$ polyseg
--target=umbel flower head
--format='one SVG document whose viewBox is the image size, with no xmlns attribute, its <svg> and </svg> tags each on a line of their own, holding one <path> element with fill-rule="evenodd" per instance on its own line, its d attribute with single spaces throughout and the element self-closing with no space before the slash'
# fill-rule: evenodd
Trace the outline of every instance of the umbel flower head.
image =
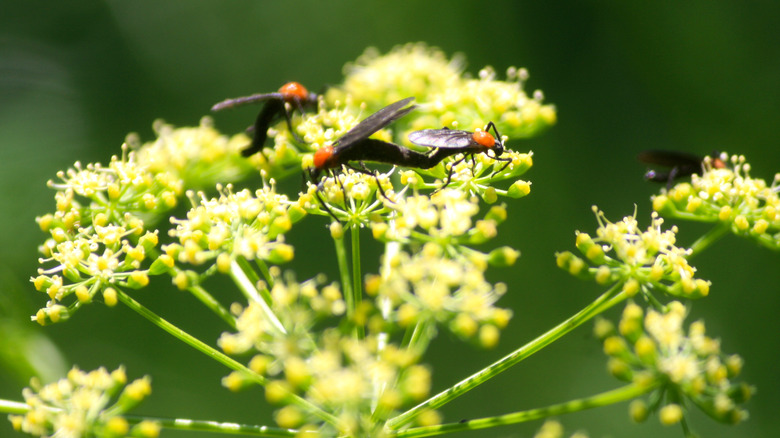
<svg viewBox="0 0 780 438">
<path fill-rule="evenodd" d="M 609 222 L 601 211 L 593 207 L 600 225 L 594 238 L 587 233 L 577 232 L 576 247 L 586 259 L 582 259 L 568 251 L 557 254 L 557 265 L 574 275 L 589 279 L 594 279 L 601 284 L 619 283 L 623 285 L 623 291 L 630 297 L 639 292 L 649 294 L 656 289 L 675 296 L 690 298 L 698 298 L 708 295 L 710 283 L 695 277 L 696 270 L 686 260 L 689 250 L 675 246 L 677 227 L 662 231 L 663 220 L 653 211 L 651 224 L 645 231 L 639 228 L 635 215 L 626 217 L 615 223 Z"/>
<path fill-rule="evenodd" d="M 116 289 L 120 287 L 138 288 L 148 285 L 150 275 L 166 272 L 173 265 L 170 257 L 157 263 L 158 269 L 148 270 L 143 264 L 155 261 L 158 250 L 158 232 L 148 228 L 157 222 L 163 214 L 176 206 L 185 186 L 192 187 L 203 185 L 213 186 L 214 181 L 229 181 L 246 176 L 251 169 L 250 165 L 241 161 L 238 151 L 246 136 L 240 135 L 230 139 L 220 135 L 205 118 L 199 127 L 177 129 L 159 122 L 154 125 L 159 137 L 156 141 L 142 145 L 135 135 L 128 136 L 133 149 L 124 144 L 122 157 L 112 157 L 109 165 L 76 163 L 73 168 L 57 173 L 59 181 L 50 181 L 49 186 L 55 189 L 56 211 L 37 218 L 40 228 L 50 236 L 40 248 L 43 256 L 38 276 L 31 279 L 37 290 L 47 293 L 51 301 L 32 318 L 42 324 L 67 320 L 78 308 L 100 294 L 107 305 L 114 305 L 117 301 Z"/>
<path fill-rule="evenodd" d="M 414 122 L 412 129 L 452 127 L 453 122 L 457 122 L 459 129 L 472 130 L 483 128 L 490 120 L 497 124 L 500 132 L 513 138 L 531 136 L 555 123 L 556 117 L 554 106 L 543 103 L 543 94 L 537 90 L 531 98 L 523 91 L 523 86 L 529 75 L 525 69 L 508 68 L 506 81 L 497 80 L 494 70 L 490 67 L 483 68 L 476 79 L 463 76 L 465 61 L 461 55 L 450 60 L 439 50 L 419 43 L 399 46 L 386 55 L 381 55 L 374 49 L 367 50 L 355 63 L 347 65 L 343 90 L 334 90 L 328 98 L 338 98 L 344 92 L 357 101 L 369 103 L 372 111 L 405 97 L 414 96 L 421 105 L 419 111 L 421 115 Z"/>
<path fill-rule="evenodd" d="M 780 249 L 780 198 L 777 194 L 780 190 L 780 174 L 776 175 L 771 185 L 762 179 L 751 177 L 749 173 L 751 168 L 744 156 L 722 153 L 718 159 L 728 166 L 712 166 L 712 157 L 707 157 L 704 162 L 702 175 L 693 175 L 690 182 L 679 183 L 669 190 L 653 198 L 653 208 L 663 215 L 691 220 L 721 223 L 728 225 L 734 234 L 754 240 L 760 244 L 775 250 Z"/>
<path fill-rule="evenodd" d="M 176 128 L 157 119 L 153 125 L 157 138 L 141 145 L 136 135 L 132 134 L 128 137 L 128 141 L 137 151 L 138 162 L 154 174 L 167 173 L 175 176 L 188 189 L 211 189 L 218 183 L 224 184 L 244 179 L 254 171 L 252 164 L 242 157 L 238 152 L 251 140 L 243 133 L 228 137 L 215 130 L 211 118 L 203 117 L 199 126 Z"/>
<path fill-rule="evenodd" d="M 512 315 L 511 310 L 496 307 L 495 303 L 506 291 L 506 287 L 502 282 L 495 285 L 488 283 L 484 277 L 485 264 L 478 258 L 472 259 L 459 255 L 450 258 L 445 253 L 444 248 L 434 243 L 427 243 L 419 252 L 412 254 L 401 252 L 393 256 L 382 270 L 381 275 L 368 277 L 367 293 L 376 296 L 377 306 L 384 309 L 393 323 L 404 329 L 416 327 L 431 327 L 441 324 L 464 339 L 473 339 L 485 348 L 497 345 L 500 330 L 506 327 Z"/>
<path fill-rule="evenodd" d="M 650 412 L 658 410 L 660 421 L 666 425 L 682 421 L 685 403 L 691 402 L 714 419 L 727 423 L 737 423 L 747 418 L 747 412 L 738 406 L 748 400 L 754 389 L 746 384 L 732 382 L 742 369 L 742 359 L 736 355 L 725 355 L 721 350 L 719 341 L 706 336 L 704 323 L 700 321 L 691 323 L 686 334 L 683 325 L 687 310 L 680 302 L 675 301 L 668 304 L 664 311 L 648 310 L 646 314 L 638 305 L 630 303 L 626 306 L 617 329 L 609 322 L 602 319 L 596 323 L 596 335 L 602 340 L 605 353 L 610 356 L 609 371 L 618 378 L 643 385 L 658 386 L 651 396 L 650 406 L 640 400 L 631 405 L 631 416 L 638 421 L 644 420 Z"/>
<path fill-rule="evenodd" d="M 156 423 L 145 420 L 132 426 L 122 415 L 133 409 L 151 393 L 150 377 L 144 377 L 127 384 L 127 378 L 123 368 L 119 368 L 110 373 L 102 367 L 93 371 L 85 372 L 73 367 L 66 378 L 47 385 L 42 385 L 34 378 L 30 387 L 23 390 L 23 395 L 30 410 L 24 415 L 13 415 L 9 416 L 14 429 L 34 436 L 70 438 L 97 437 L 116 438 L 133 437 L 156 438 L 159 434 L 160 426 Z"/>
<path fill-rule="evenodd" d="M 273 263 L 282 263 L 291 260 L 293 255 L 292 247 L 284 243 L 284 233 L 290 230 L 293 224 L 305 216 L 305 212 L 299 209 L 284 195 L 276 193 L 273 179 L 269 184 L 253 193 L 246 189 L 233 193 L 230 186 L 224 189 L 220 188 L 220 196 L 216 198 L 208 198 L 201 192 L 199 201 L 193 200 L 194 207 L 187 213 L 186 219 L 170 219 L 176 226 L 169 234 L 179 242 L 164 246 L 167 255 L 178 262 L 199 265 L 212 261 L 221 272 L 228 272 L 231 262 L 240 256 L 248 260 L 261 260 Z"/>
<path fill-rule="evenodd" d="M 336 285 L 322 285 L 322 278 L 299 283 L 289 276 L 276 280 L 270 291 L 271 305 L 254 301 L 246 307 L 234 306 L 237 316 L 236 333 L 223 333 L 218 343 L 227 354 L 253 354 L 248 365 L 255 372 L 270 379 L 266 389 L 266 398 L 273 403 L 284 403 L 291 394 L 298 395 L 340 419 L 336 425 L 326 425 L 308 412 L 292 405 L 281 408 L 276 415 L 276 422 L 283 427 L 300 427 L 319 430 L 326 436 L 333 434 L 359 436 L 373 436 L 381 429 L 382 421 L 403 405 L 419 401 L 429 394 L 430 374 L 427 368 L 416 364 L 418 357 L 411 352 L 380 340 L 377 332 L 355 339 L 348 324 L 319 331 L 312 329 L 342 317 L 347 307 Z M 240 373 L 235 371 L 222 382 L 231 389 L 239 389 L 250 382 Z M 368 302 L 360 310 L 365 315 L 375 314 Z"/>
<path fill-rule="evenodd" d="M 144 286 L 149 282 L 147 270 L 141 266 L 148 254 L 154 251 L 158 241 L 157 231 L 146 230 L 146 222 L 153 222 L 161 213 L 174 207 L 181 190 L 181 182 L 168 173 L 154 174 L 138 162 L 133 151 L 120 158 L 113 157 L 107 168 L 95 163 L 83 166 L 79 163 L 67 171 L 57 173 L 61 182 L 49 182 L 50 186 L 56 189 L 57 211 L 53 214 L 47 214 L 37 219 L 42 230 L 51 235 L 40 249 L 44 256 L 39 262 L 50 267 L 39 269 L 39 275 L 32 280 L 37 290 L 47 293 L 50 299 L 45 308 L 40 310 L 34 318 L 40 323 L 55 322 L 67 319 L 72 312 L 101 292 L 109 305 L 116 302 L 111 289 L 118 286 L 135 288 Z M 73 295 L 78 301 L 65 305 L 60 304 Z"/>
</svg>

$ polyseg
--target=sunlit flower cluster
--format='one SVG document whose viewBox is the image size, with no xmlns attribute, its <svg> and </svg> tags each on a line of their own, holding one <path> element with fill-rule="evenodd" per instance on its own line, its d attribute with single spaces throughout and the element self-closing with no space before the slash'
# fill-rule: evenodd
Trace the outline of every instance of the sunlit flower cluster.
<svg viewBox="0 0 780 438">
<path fill-rule="evenodd" d="M 243 133 L 237 134 L 229 138 L 216 130 L 209 118 L 203 118 L 199 126 L 176 128 L 159 120 L 154 123 L 154 130 L 157 135 L 155 140 L 140 145 L 137 136 L 133 135 L 127 137 L 137 151 L 137 161 L 153 173 L 168 173 L 181 180 L 188 189 L 212 188 L 217 183 L 223 184 L 243 179 L 255 171 L 254 166 L 237 152 L 251 143 L 249 137 Z"/>
<path fill-rule="evenodd" d="M 435 324 L 445 326 L 464 339 L 473 339 L 483 346 L 492 348 L 498 341 L 500 330 L 507 325 L 512 314 L 510 310 L 496 307 L 495 303 L 507 290 L 503 283 L 489 284 L 484 277 L 485 265 L 481 258 L 474 261 L 462 256 L 448 258 L 444 252 L 444 248 L 434 243 L 428 243 L 417 253 L 398 252 L 385 266 L 380 275 L 370 276 L 367 282 L 367 293 L 377 296 L 377 306 L 385 309 L 388 304 L 393 310 L 391 320 L 402 328 L 429 327 Z"/>
<path fill-rule="evenodd" d="M 342 90 L 359 101 L 364 101 L 373 107 L 369 109 L 376 110 L 395 101 L 411 96 L 418 97 L 418 101 L 428 101 L 422 98 L 431 94 L 439 95 L 459 87 L 466 60 L 461 56 L 455 56 L 452 60 L 448 60 L 446 54 L 439 50 L 421 43 L 402 45 L 383 55 L 375 48 L 369 48 L 353 63 L 348 64 L 345 68 L 346 76 Z M 333 90 L 336 95 L 339 90 Z"/>
<path fill-rule="evenodd" d="M 652 224 L 644 231 L 639 228 L 635 215 L 626 217 L 615 223 L 609 222 L 601 211 L 594 207 L 599 225 L 596 238 L 581 232 L 577 233 L 576 246 L 585 259 L 576 256 L 570 252 L 564 252 L 557 255 L 558 266 L 574 275 L 595 280 L 600 284 L 621 283 L 626 294 L 632 296 L 639 292 L 646 294 L 658 289 L 674 296 L 697 298 L 708 295 L 710 282 L 695 278 L 695 269 L 687 261 L 688 250 L 675 246 L 677 227 L 662 231 L 663 220 L 654 212 L 652 216 Z"/>
<path fill-rule="evenodd" d="M 499 195 L 516 199 L 526 196 L 530 193 L 531 183 L 527 181 L 515 179 L 531 168 L 533 152 L 523 153 L 507 150 L 497 159 L 492 154 L 481 153 L 470 156 L 456 156 L 452 159 L 446 159 L 430 169 L 417 169 L 404 171 L 401 175 L 401 182 L 417 189 L 441 189 L 445 183 L 449 188 L 456 188 L 468 193 L 480 196 L 485 202 L 492 203 L 497 201 Z M 495 182 L 510 179 L 516 180 L 506 189 L 495 188 Z M 420 176 L 432 176 L 437 179 L 433 182 L 427 182 Z"/>
<path fill-rule="evenodd" d="M 339 420 L 337 425 L 324 426 L 308 413 L 294 406 L 288 405 L 277 412 L 276 419 L 279 426 L 313 428 L 324 432 L 335 426 L 340 435 L 368 436 L 381 426 L 381 419 L 385 419 L 403 405 L 418 401 L 428 395 L 430 384 L 430 373 L 426 368 L 416 364 L 417 356 L 386 342 L 380 342 L 376 333 L 359 339 L 353 336 L 349 324 L 342 324 L 342 328 L 327 328 L 318 332 L 314 328 L 343 316 L 346 306 L 339 290 L 335 285 L 321 285 L 321 279 L 297 284 L 292 278 L 276 281 L 270 291 L 271 304 L 252 302 L 245 308 L 237 308 L 237 332 L 223 333 L 218 343 L 227 354 L 255 353 L 247 364 L 251 370 L 270 379 L 266 387 L 266 397 L 273 403 L 281 403 L 291 394 L 298 394 L 315 405 L 335 415 Z M 236 390 L 247 384 L 247 379 L 238 371 L 224 378 L 224 385 Z M 371 410 L 371 400 L 379 402 L 375 410 Z M 364 306 L 362 310 L 368 314 L 373 313 Z"/>
<path fill-rule="evenodd" d="M 669 304 L 664 312 L 649 309 L 646 313 L 638 305 L 630 303 L 626 306 L 617 329 L 607 320 L 599 320 L 596 325 L 596 335 L 603 341 L 604 351 L 610 356 L 609 367 L 611 373 L 621 379 L 645 385 L 659 386 L 653 395 L 651 407 L 640 401 L 632 405 L 631 412 L 635 420 L 644 420 L 650 411 L 659 410 L 659 419 L 665 424 L 676 423 L 684 417 L 681 407 L 687 399 L 716 420 L 728 423 L 737 423 L 747 418 L 747 412 L 737 405 L 748 400 L 753 391 L 749 386 L 731 381 L 741 372 L 742 360 L 738 355 L 725 355 L 721 350 L 719 341 L 705 335 L 705 324 L 701 321 L 691 322 L 686 334 L 683 325 L 687 310 L 680 302 L 674 301 Z"/>
<path fill-rule="evenodd" d="M 555 123 L 556 115 L 554 107 L 543 103 L 543 94 L 537 91 L 530 99 L 523 89 L 523 83 L 529 76 L 525 69 L 510 68 L 507 72 L 507 81 L 497 80 L 495 72 L 489 67 L 483 68 L 476 79 L 465 77 L 461 74 L 465 63 L 461 56 L 449 61 L 440 50 L 421 44 L 409 44 L 397 47 L 385 55 L 381 55 L 374 49 L 367 50 L 354 64 L 347 65 L 343 91 L 357 101 L 369 103 L 374 110 L 405 97 L 415 96 L 420 104 L 419 115 L 412 124 L 413 129 L 452 127 L 455 122 L 460 129 L 473 130 L 483 127 L 488 121 L 496 122 L 501 133 L 510 137 L 528 137 Z M 333 95 L 339 94 L 337 89 Z"/>
<path fill-rule="evenodd" d="M 392 210 L 398 197 L 394 190 L 390 180 L 391 173 L 381 173 L 369 174 L 349 169 L 324 178 L 318 186 L 309 183 L 307 193 L 301 195 L 298 200 L 298 205 L 305 210 L 317 209 L 320 214 L 333 214 L 346 226 L 356 225 L 365 226 L 371 218 L 377 218 L 376 214 L 387 216 Z"/>
<path fill-rule="evenodd" d="M 717 222 L 728 224 L 734 233 L 754 240 L 761 244 L 773 249 L 780 249 L 780 198 L 777 193 L 780 189 L 780 173 L 776 176 L 771 185 L 762 179 L 754 178 L 749 175 L 751 167 L 746 161 L 744 156 L 736 155 L 730 156 L 724 153 L 717 159 L 727 166 L 713 166 L 713 159 L 709 157 L 704 161 L 704 171 L 702 175 L 693 175 L 690 182 L 679 183 L 670 190 L 653 198 L 653 206 L 655 210 L 664 215 L 700 221 Z"/>
<path fill-rule="evenodd" d="M 47 293 L 51 301 L 33 318 L 42 324 L 64 320 L 83 303 L 89 302 L 97 293 L 103 292 L 106 303 L 110 305 L 116 302 L 110 286 L 144 287 L 149 281 L 147 272 L 141 265 L 158 243 L 157 233 L 146 229 L 146 222 L 153 222 L 159 214 L 175 207 L 182 183 L 167 173 L 153 174 L 137 162 L 134 152 L 121 159 L 113 157 L 107 169 L 96 163 L 83 166 L 78 163 L 68 171 L 58 173 L 61 182 L 50 182 L 50 186 L 56 189 L 56 212 L 37 218 L 40 228 L 50 236 L 40 249 L 44 256 L 39 262 L 46 267 L 39 268 L 39 275 L 32 280 L 37 290 Z M 78 300 L 67 306 L 61 304 L 65 298 L 74 294 Z"/>
<path fill-rule="evenodd" d="M 170 219 L 176 227 L 168 233 L 178 241 L 164 247 L 166 254 L 178 262 L 199 265 L 212 261 L 221 272 L 227 272 L 232 261 L 237 257 L 242 257 L 248 260 L 258 259 L 275 263 L 285 263 L 293 258 L 293 248 L 284 242 L 284 233 L 290 230 L 293 224 L 305 216 L 305 212 L 292 204 L 286 195 L 277 194 L 272 180 L 271 183 L 253 193 L 246 189 L 234 193 L 230 186 L 222 190 L 217 198 L 209 198 L 203 193 L 199 194 L 199 200 L 193 200 L 194 207 L 187 213 L 186 219 Z"/>
<path fill-rule="evenodd" d="M 150 377 L 144 377 L 127 384 L 127 378 L 123 368 L 119 368 L 110 373 L 102 367 L 93 371 L 85 372 L 75 368 L 71 369 L 66 378 L 44 386 L 34 378 L 30 387 L 23 390 L 24 399 L 30 409 L 26 414 L 9 416 L 14 429 L 34 436 L 71 438 L 84 437 L 100 437 L 113 438 L 134 437 L 155 438 L 159 436 L 160 426 L 156 423 L 146 420 L 133 425 L 122 416 L 135 407 L 151 393 Z"/>
</svg>

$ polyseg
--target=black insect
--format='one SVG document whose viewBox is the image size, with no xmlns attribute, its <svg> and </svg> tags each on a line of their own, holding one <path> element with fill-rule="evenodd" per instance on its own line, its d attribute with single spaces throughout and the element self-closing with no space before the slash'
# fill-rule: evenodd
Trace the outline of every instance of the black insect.
<svg viewBox="0 0 780 438">
<path fill-rule="evenodd" d="M 360 122 L 331 145 L 322 147 L 315 152 L 313 159 L 314 166 L 308 170 L 311 180 L 318 184 L 324 171 L 330 173 L 333 169 L 344 167 L 366 174 L 371 175 L 377 180 L 377 187 L 383 197 L 387 198 L 378 180 L 376 173 L 370 170 L 363 163 L 367 161 L 412 167 L 430 168 L 437 163 L 432 163 L 430 156 L 403 147 L 398 145 L 380 140 L 367 138 L 371 135 L 412 111 L 416 105 L 407 106 L 413 101 L 415 97 L 410 97 L 384 107 Z M 317 194 L 318 199 L 331 216 L 338 219 Z M 357 165 L 350 164 L 357 162 Z"/>
<path fill-rule="evenodd" d="M 638 160 L 646 164 L 663 166 L 668 169 L 658 170 L 653 169 L 646 171 L 645 176 L 646 180 L 655 182 L 666 183 L 668 188 L 676 180 L 691 176 L 696 173 L 702 173 L 705 157 L 678 151 L 659 150 L 643 151 L 638 156 Z M 711 168 L 725 168 L 726 164 L 718 155 L 714 153 L 709 160 Z"/>
<path fill-rule="evenodd" d="M 283 117 L 289 130 L 298 142 L 304 143 L 296 134 L 292 127 L 291 116 L 291 110 L 297 110 L 302 113 L 307 110 L 317 108 L 317 95 L 308 91 L 304 86 L 296 82 L 290 82 L 283 85 L 278 92 L 259 94 L 229 99 L 216 104 L 210 110 L 218 111 L 249 103 L 266 102 L 259 113 L 252 128 L 253 138 L 251 145 L 241 151 L 242 156 L 248 157 L 262 150 L 267 137 L 268 128 Z"/>
<path fill-rule="evenodd" d="M 440 129 L 429 129 L 411 132 L 408 136 L 409 141 L 417 145 L 422 146 L 437 148 L 435 152 L 429 156 L 428 168 L 434 166 L 447 157 L 463 153 L 463 157 L 452 163 L 444 188 L 448 185 L 451 180 L 454 166 L 468 158 L 480 153 L 493 152 L 492 158 L 506 163 L 498 172 L 503 170 L 512 162 L 511 158 L 501 157 L 505 150 L 501 137 L 494 123 L 489 121 L 486 130 L 473 132 L 446 128 Z M 492 127 L 495 136 L 489 132 Z"/>
<path fill-rule="evenodd" d="M 367 138 L 371 135 L 412 111 L 416 106 L 406 106 L 413 101 L 415 97 L 410 97 L 384 107 L 360 122 L 331 145 L 322 147 L 315 152 L 313 160 L 314 167 L 309 170 L 312 181 L 319 181 L 322 172 L 344 166 L 360 172 L 372 174 L 361 162 L 368 161 L 413 167 L 426 164 L 431 160 L 428 156 L 391 143 Z M 349 162 L 360 162 L 360 167 L 351 166 Z"/>
</svg>

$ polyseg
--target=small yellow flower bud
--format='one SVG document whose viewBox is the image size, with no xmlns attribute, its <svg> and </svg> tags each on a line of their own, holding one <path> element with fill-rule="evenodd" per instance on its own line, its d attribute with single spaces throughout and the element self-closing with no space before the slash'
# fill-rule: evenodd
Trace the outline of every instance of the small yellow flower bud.
<svg viewBox="0 0 780 438">
<path fill-rule="evenodd" d="M 531 183 L 523 180 L 519 180 L 512 184 L 507 192 L 508 196 L 516 199 L 521 198 L 528 195 L 531 189 L 530 187 Z"/>
<path fill-rule="evenodd" d="M 118 301 L 117 292 L 114 288 L 108 287 L 103 292 L 103 296 L 105 304 L 109 307 L 112 307 L 116 305 Z"/>
<path fill-rule="evenodd" d="M 726 221 L 730 219 L 732 213 L 732 209 L 731 206 L 725 205 L 719 210 L 718 216 L 719 220 L 724 221 Z"/>
<path fill-rule="evenodd" d="M 239 391 L 245 387 L 247 382 L 240 372 L 234 371 L 225 376 L 222 380 L 222 385 L 231 391 L 235 392 Z"/>
<path fill-rule="evenodd" d="M 597 268 L 595 279 L 598 283 L 602 285 L 607 284 L 611 280 L 612 276 L 611 270 L 607 266 L 603 265 Z"/>
<path fill-rule="evenodd" d="M 757 234 L 765 234 L 769 226 L 769 222 L 764 219 L 758 219 L 755 223 L 752 231 Z"/>
<path fill-rule="evenodd" d="M 739 230 L 743 231 L 747 230 L 750 226 L 750 224 L 746 217 L 743 215 L 739 215 L 734 219 L 734 223 Z"/>
<path fill-rule="evenodd" d="M 127 421 L 122 417 L 111 417 L 106 424 L 106 427 L 111 435 L 118 436 L 125 436 L 129 430 L 129 425 Z"/>
<path fill-rule="evenodd" d="M 189 279 L 186 273 L 182 271 L 176 274 L 172 280 L 172 282 L 175 286 L 181 290 L 187 289 L 190 285 Z"/>
<path fill-rule="evenodd" d="M 285 360 L 284 367 L 285 377 L 292 387 L 302 387 L 310 380 L 311 376 L 305 362 L 300 357 L 291 357 Z"/>
<path fill-rule="evenodd" d="M 161 427 L 159 423 L 149 420 L 143 420 L 134 427 L 133 426 L 133 431 L 137 431 L 135 432 L 142 437 L 147 438 L 155 438 L 159 437 L 160 433 Z M 136 437 L 136 434 L 132 435 Z"/>
<path fill-rule="evenodd" d="M 441 424 L 442 420 L 442 416 L 437 411 L 433 410 L 425 410 L 419 414 L 417 418 L 417 423 L 421 426 L 433 426 Z"/>
<path fill-rule="evenodd" d="M 278 380 L 274 380 L 269 382 L 266 386 L 265 390 L 266 400 L 273 404 L 277 404 L 282 402 L 288 397 L 291 392 L 290 389 L 289 384 L 284 381 Z"/>
<path fill-rule="evenodd" d="M 491 186 L 486 189 L 481 195 L 482 199 L 488 204 L 492 204 L 496 202 L 498 198 L 497 193 L 495 188 Z"/>
<path fill-rule="evenodd" d="M 640 284 L 635 278 L 629 278 L 625 283 L 622 290 L 626 295 L 628 297 L 632 297 L 636 295 L 640 288 Z"/>
<path fill-rule="evenodd" d="M 217 270 L 222 273 L 229 273 L 231 268 L 232 260 L 228 253 L 220 253 L 217 257 L 216 262 Z"/>
<path fill-rule="evenodd" d="M 251 370 L 258 374 L 263 375 L 265 374 L 267 369 L 271 362 L 270 358 L 264 355 L 258 355 L 253 356 L 248 365 Z"/>
<path fill-rule="evenodd" d="M 150 280 L 147 273 L 143 271 L 133 271 L 130 276 L 128 284 L 130 287 L 137 288 L 144 287 L 148 285 Z"/>
<path fill-rule="evenodd" d="M 299 426 L 303 422 L 304 418 L 302 414 L 298 408 L 292 405 L 288 405 L 278 410 L 274 415 L 276 423 L 281 427 L 288 428 L 293 428 Z"/>
<path fill-rule="evenodd" d="M 80 302 L 85 303 L 89 302 L 91 300 L 91 296 L 89 292 L 89 290 L 84 284 L 77 286 L 75 290 L 75 294 L 77 298 Z"/>
<path fill-rule="evenodd" d="M 689 198 L 685 208 L 686 210 L 687 211 L 692 213 L 696 211 L 700 208 L 703 203 L 702 199 L 697 197 L 692 197 L 690 198 Z"/>
<path fill-rule="evenodd" d="M 495 326 L 491 324 L 481 326 L 479 332 L 479 337 L 480 345 L 485 348 L 491 348 L 495 347 L 498 343 L 500 335 L 500 330 Z"/>
<path fill-rule="evenodd" d="M 331 237 L 334 239 L 343 239 L 344 235 L 344 232 L 343 227 L 340 222 L 335 221 L 331 223 L 330 227 Z"/>
<path fill-rule="evenodd" d="M 629 408 L 629 414 L 631 419 L 635 422 L 639 423 L 644 422 L 648 418 L 649 414 L 649 410 L 647 404 L 644 400 L 639 399 L 635 399 L 630 403 Z"/>
<path fill-rule="evenodd" d="M 603 349 L 606 354 L 611 356 L 615 356 L 619 355 L 623 353 L 628 349 L 623 338 L 616 336 L 612 336 L 605 339 L 603 345 Z"/>
<path fill-rule="evenodd" d="M 659 409 L 659 419 L 662 425 L 673 425 L 679 423 L 683 417 L 683 413 L 682 409 L 679 405 L 675 404 L 669 404 Z"/>
</svg>

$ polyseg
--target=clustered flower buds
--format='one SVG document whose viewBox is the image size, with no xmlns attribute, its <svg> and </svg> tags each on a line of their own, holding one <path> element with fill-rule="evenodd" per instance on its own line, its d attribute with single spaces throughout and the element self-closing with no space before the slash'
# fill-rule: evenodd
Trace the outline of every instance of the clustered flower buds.
<svg viewBox="0 0 780 438">
<path fill-rule="evenodd" d="M 597 321 L 595 333 L 603 343 L 604 351 L 610 358 L 608 366 L 611 373 L 622 380 L 630 381 L 645 386 L 657 387 L 650 396 L 650 405 L 640 400 L 632 403 L 630 410 L 632 418 L 637 421 L 642 421 L 653 411 L 658 411 L 659 419 L 663 424 L 673 424 L 683 420 L 685 403 L 690 402 L 716 420 L 727 423 L 737 423 L 747 418 L 747 412 L 737 405 L 747 402 L 754 389 L 743 383 L 736 383 L 732 380 L 741 372 L 742 360 L 738 355 L 725 355 L 720 348 L 720 341 L 706 336 L 704 322 L 697 321 L 690 324 L 686 333 L 683 324 L 687 311 L 686 306 L 674 300 L 661 311 L 645 310 L 632 302 L 626 306 L 617 328 L 605 319 Z"/>
<path fill-rule="evenodd" d="M 150 377 L 143 377 L 128 384 L 125 372 L 121 367 L 111 372 L 103 368 L 87 372 L 74 367 L 65 378 L 47 385 L 42 385 L 34 378 L 30 387 L 23 390 L 24 399 L 30 409 L 25 415 L 11 415 L 10 420 L 15 430 L 37 436 L 83 437 L 92 436 L 111 438 L 137 437 L 142 438 L 155 438 L 159 435 L 160 427 L 157 423 L 146 420 L 132 424 L 122 415 L 132 409 L 151 393 Z"/>
<path fill-rule="evenodd" d="M 557 253 L 558 266 L 581 278 L 593 279 L 600 284 L 621 284 L 623 292 L 629 297 L 640 293 L 649 299 L 653 291 L 661 291 L 676 297 L 699 298 L 708 295 L 710 282 L 695 277 L 696 269 L 686 261 L 689 250 L 675 246 L 677 227 L 662 231 L 663 220 L 654 212 L 652 216 L 652 224 L 644 231 L 639 228 L 635 216 L 628 216 L 615 223 L 609 222 L 602 213 L 593 207 L 600 225 L 594 238 L 587 233 L 577 232 L 576 247 L 585 258 L 579 257 L 570 252 Z"/>
<path fill-rule="evenodd" d="M 780 248 L 780 174 L 776 175 L 770 186 L 764 179 L 750 177 L 750 167 L 744 156 L 722 153 L 717 159 L 726 166 L 713 166 L 711 156 L 705 159 L 701 176 L 694 174 L 689 182 L 679 183 L 664 193 L 653 198 L 653 208 L 665 216 L 724 224 L 730 228 L 734 234 L 751 239 L 762 245 L 776 250 Z"/>
</svg>

